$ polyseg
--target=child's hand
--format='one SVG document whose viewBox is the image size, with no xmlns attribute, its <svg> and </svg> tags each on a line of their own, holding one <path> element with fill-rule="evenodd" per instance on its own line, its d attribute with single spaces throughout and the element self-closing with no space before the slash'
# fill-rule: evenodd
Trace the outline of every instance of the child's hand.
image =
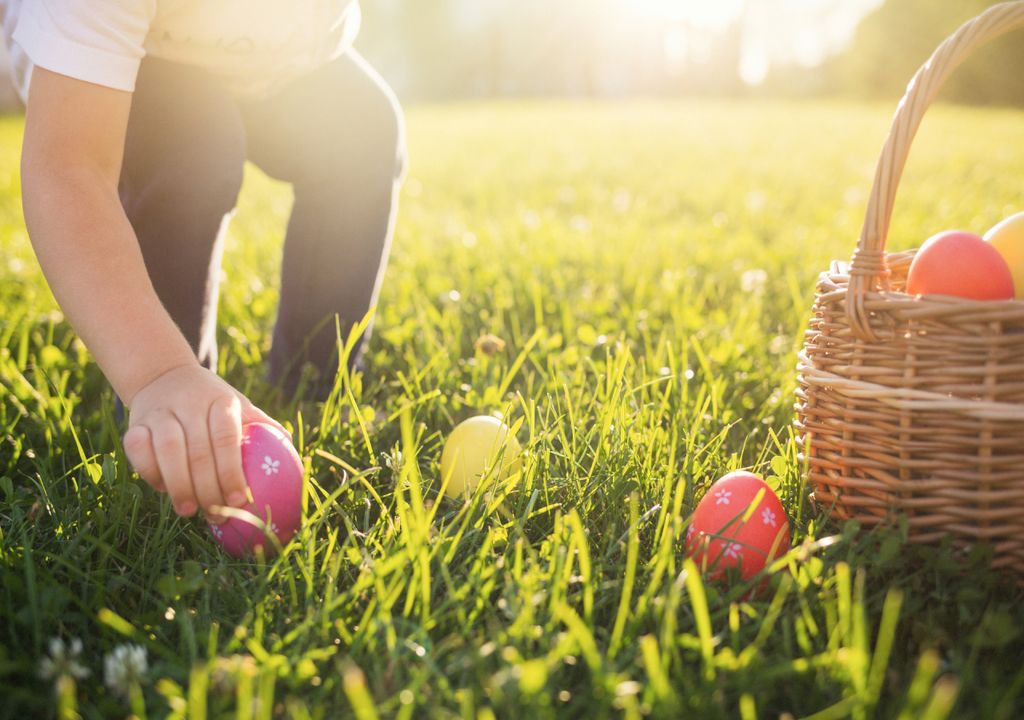
<svg viewBox="0 0 1024 720">
<path fill-rule="evenodd" d="M 130 401 L 130 427 L 123 439 L 126 455 L 138 474 L 157 491 L 169 493 L 176 512 L 182 516 L 191 516 L 201 507 L 209 520 L 218 521 L 214 506 L 244 507 L 248 501 L 248 490 L 241 464 L 241 423 L 259 421 L 282 427 L 214 373 L 198 365 L 186 365 L 166 372 L 139 390 Z"/>
<path fill-rule="evenodd" d="M 118 194 L 132 94 L 36 67 L 32 74 L 22 162 L 22 180 L 25 214 L 32 242 L 55 297 L 114 388 L 131 408 L 130 427 L 123 440 L 128 459 L 142 477 L 157 490 L 169 492 L 178 514 L 193 515 L 200 506 L 208 513 L 216 505 L 245 506 L 248 495 L 241 465 L 241 422 L 250 421 L 274 422 L 214 374 L 200 367 L 190 347 L 154 290 L 134 231 L 126 216 Z"/>
</svg>

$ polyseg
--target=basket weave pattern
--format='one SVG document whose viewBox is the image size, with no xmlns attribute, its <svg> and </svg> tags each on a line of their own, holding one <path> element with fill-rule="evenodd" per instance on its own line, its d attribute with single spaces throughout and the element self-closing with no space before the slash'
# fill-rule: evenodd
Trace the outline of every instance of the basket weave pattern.
<svg viewBox="0 0 1024 720">
<path fill-rule="evenodd" d="M 976 301 L 941 296 L 913 297 L 903 291 L 913 252 L 885 254 L 885 244 L 896 191 L 914 134 L 927 108 L 948 74 L 977 47 L 1009 30 L 1024 27 L 1024 1 L 995 5 L 950 36 L 916 74 L 898 108 L 878 165 L 862 233 L 851 263 L 835 262 L 819 279 L 813 313 L 799 360 L 796 425 L 802 437 L 805 464 L 816 502 L 841 519 L 853 518 L 868 527 L 906 517 L 912 542 L 935 542 L 950 534 L 960 547 L 983 541 L 994 548 L 993 567 L 1012 569 L 1024 576 L 1024 301 Z"/>
</svg>

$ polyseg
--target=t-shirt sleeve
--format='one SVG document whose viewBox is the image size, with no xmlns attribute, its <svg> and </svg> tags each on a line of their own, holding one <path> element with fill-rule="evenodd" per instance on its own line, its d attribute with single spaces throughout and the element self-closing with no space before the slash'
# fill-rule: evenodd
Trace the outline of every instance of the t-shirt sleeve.
<svg viewBox="0 0 1024 720">
<path fill-rule="evenodd" d="M 13 38 L 35 66 L 77 79 L 124 91 L 133 91 L 140 62 L 145 54 L 144 45 L 155 11 L 156 0 L 30 0 L 23 3 Z"/>
</svg>

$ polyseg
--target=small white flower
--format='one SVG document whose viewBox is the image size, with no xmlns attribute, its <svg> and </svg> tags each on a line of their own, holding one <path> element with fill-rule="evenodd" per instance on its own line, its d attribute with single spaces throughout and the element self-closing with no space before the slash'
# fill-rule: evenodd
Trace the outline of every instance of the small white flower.
<svg viewBox="0 0 1024 720">
<path fill-rule="evenodd" d="M 688 529 L 686 534 L 686 538 L 688 542 L 692 537 L 696 531 L 696 530 L 695 526 L 691 524 Z"/>
<path fill-rule="evenodd" d="M 741 546 L 737 543 L 730 542 L 726 544 L 723 553 L 725 557 L 737 560 L 741 558 Z"/>
<path fill-rule="evenodd" d="M 276 523 L 272 521 L 269 526 L 271 531 L 276 535 L 280 536 L 280 532 L 278 527 Z"/>
<path fill-rule="evenodd" d="M 38 673 L 41 679 L 48 680 L 56 679 L 62 676 L 70 676 L 79 680 L 86 678 L 90 673 L 89 669 L 84 666 L 78 661 L 82 651 L 82 641 L 73 637 L 67 645 L 60 637 L 52 637 L 49 643 L 49 656 L 42 658 L 39 665 Z"/>
<path fill-rule="evenodd" d="M 264 457 L 264 460 L 261 468 L 266 475 L 276 474 L 279 472 L 280 460 L 275 460 L 269 455 Z"/>
<path fill-rule="evenodd" d="M 762 269 L 750 269 L 741 274 L 741 290 L 746 293 L 758 294 L 764 291 L 767 280 L 767 272 Z"/>
<path fill-rule="evenodd" d="M 398 472 L 402 466 L 403 460 L 403 455 L 400 450 L 396 449 L 391 453 L 383 453 L 383 461 L 386 466 L 393 471 Z"/>
<path fill-rule="evenodd" d="M 111 691 L 125 698 L 129 697 L 132 686 L 141 682 L 144 678 L 148 670 L 147 652 L 144 647 L 134 644 L 121 644 L 104 657 L 104 682 Z"/>
<path fill-rule="evenodd" d="M 210 523 L 209 525 L 212 532 L 217 539 L 223 540 L 224 535 L 223 531 L 220 526 L 216 524 Z"/>
<path fill-rule="evenodd" d="M 723 490 L 719 490 L 715 492 L 714 496 L 716 499 L 716 505 L 726 505 L 730 504 L 731 491 Z"/>
<path fill-rule="evenodd" d="M 242 437 L 241 444 L 243 446 L 247 446 L 251 444 L 252 440 L 251 436 L 249 435 L 245 435 Z"/>
<path fill-rule="evenodd" d="M 775 513 L 768 508 L 764 508 L 761 513 L 763 524 L 768 525 L 772 527 L 777 527 L 777 521 Z"/>
</svg>

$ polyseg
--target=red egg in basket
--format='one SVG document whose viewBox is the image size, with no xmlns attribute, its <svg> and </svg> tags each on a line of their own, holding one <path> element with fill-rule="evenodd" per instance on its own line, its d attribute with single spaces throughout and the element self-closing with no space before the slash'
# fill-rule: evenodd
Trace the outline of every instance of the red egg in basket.
<svg viewBox="0 0 1024 720">
<path fill-rule="evenodd" d="M 915 295 L 945 295 L 978 300 L 995 300 L 1012 299 L 1015 293 L 1014 280 L 1007 262 L 996 248 L 975 234 L 959 231 L 946 231 L 933 236 L 924 243 L 915 255 L 908 273 L 906 291 Z"/>
</svg>

